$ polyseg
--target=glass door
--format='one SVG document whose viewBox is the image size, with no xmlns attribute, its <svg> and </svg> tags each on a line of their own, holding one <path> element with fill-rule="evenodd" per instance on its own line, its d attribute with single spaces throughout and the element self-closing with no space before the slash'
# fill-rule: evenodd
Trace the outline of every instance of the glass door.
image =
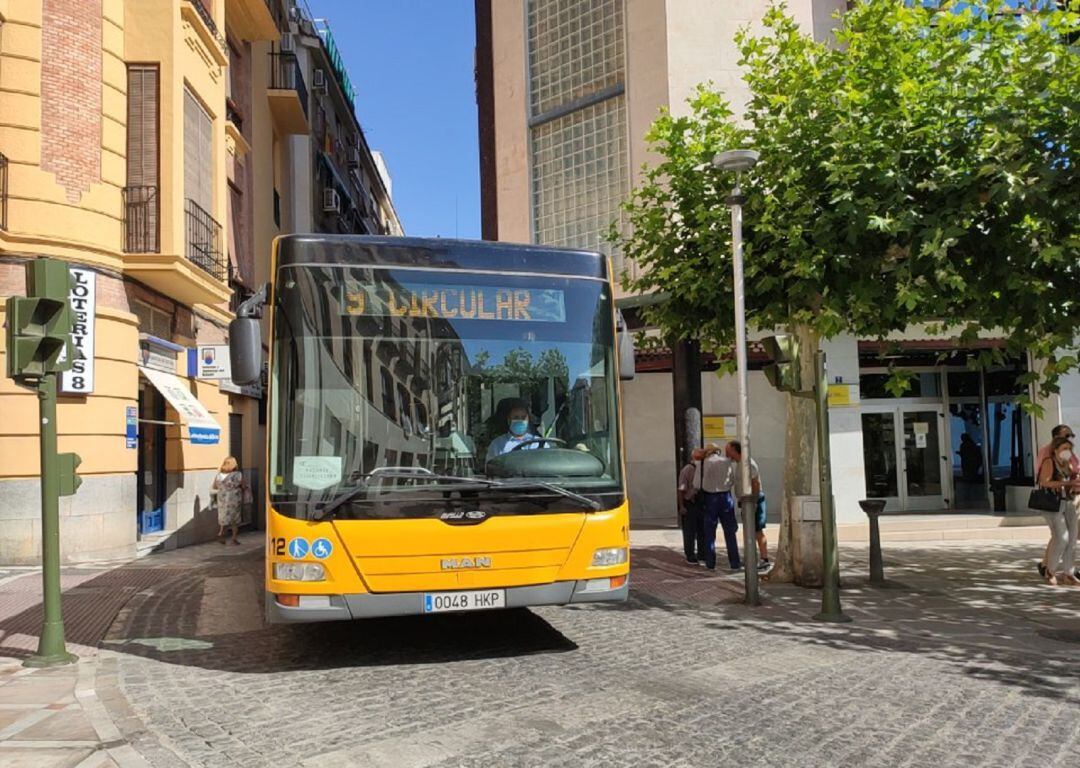
<svg viewBox="0 0 1080 768">
<path fill-rule="evenodd" d="M 943 450 L 944 412 L 943 407 L 930 405 L 897 405 L 893 406 L 869 406 L 863 409 L 862 420 L 865 480 L 868 498 L 885 499 L 887 510 L 940 510 L 948 507 L 945 472 L 949 469 L 949 458 Z"/>
<path fill-rule="evenodd" d="M 945 469 L 951 466 L 950 458 L 943 449 L 944 410 L 940 407 L 912 405 L 899 407 L 897 412 L 901 426 L 900 442 L 901 466 L 901 497 L 904 510 L 941 510 L 949 506 L 945 495 Z"/>
<path fill-rule="evenodd" d="M 863 437 L 865 481 L 868 498 L 885 499 L 887 510 L 897 510 L 902 509 L 899 487 L 899 464 L 897 457 L 896 408 L 890 408 L 879 412 L 863 412 L 861 417 Z"/>
</svg>

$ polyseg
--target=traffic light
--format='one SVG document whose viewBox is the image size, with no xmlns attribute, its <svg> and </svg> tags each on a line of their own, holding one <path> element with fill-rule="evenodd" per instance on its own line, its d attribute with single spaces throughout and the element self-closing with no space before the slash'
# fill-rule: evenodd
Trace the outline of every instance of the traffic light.
<svg viewBox="0 0 1080 768">
<path fill-rule="evenodd" d="M 83 482 L 77 473 L 77 469 L 81 464 L 81 458 L 74 452 L 57 453 L 57 463 L 59 491 L 59 496 L 67 496 L 74 495 Z"/>
<path fill-rule="evenodd" d="M 779 334 L 761 340 L 766 353 L 771 362 L 762 369 L 770 383 L 780 391 L 796 393 L 802 391 L 800 371 L 800 352 L 797 338 L 790 334 Z"/>
<path fill-rule="evenodd" d="M 70 272 L 65 262 L 49 259 L 38 259 L 28 265 L 28 295 L 24 297 L 9 297 L 6 306 L 6 340 L 7 376 L 17 380 L 40 379 L 46 375 L 69 369 L 75 357 L 71 338 L 72 316 L 68 299 L 70 288 Z"/>
</svg>

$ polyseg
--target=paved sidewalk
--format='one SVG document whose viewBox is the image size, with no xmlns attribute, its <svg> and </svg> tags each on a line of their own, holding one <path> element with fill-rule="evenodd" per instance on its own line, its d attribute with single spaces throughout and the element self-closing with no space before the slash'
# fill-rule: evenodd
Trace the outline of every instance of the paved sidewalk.
<svg viewBox="0 0 1080 768">
<path fill-rule="evenodd" d="M 262 537 L 249 535 L 245 546 L 223 552 L 220 547 L 190 548 L 166 558 L 150 557 L 139 560 L 63 567 L 61 576 L 62 602 L 67 649 L 80 657 L 75 664 L 45 669 L 23 668 L 21 661 L 36 651 L 42 619 L 40 568 L 0 569 L 0 768 L 110 768 L 147 768 L 149 764 L 120 733 L 117 722 L 122 722 L 127 709 L 115 685 L 115 656 L 99 647 L 118 614 L 132 598 L 190 574 L 192 567 L 216 557 L 261 552 Z M 105 708 L 108 701 L 113 715 Z"/>
</svg>

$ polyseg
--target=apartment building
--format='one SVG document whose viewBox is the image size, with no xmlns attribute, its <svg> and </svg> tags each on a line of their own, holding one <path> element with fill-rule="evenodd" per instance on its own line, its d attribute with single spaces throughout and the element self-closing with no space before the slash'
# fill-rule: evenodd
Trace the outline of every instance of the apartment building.
<svg viewBox="0 0 1080 768">
<path fill-rule="evenodd" d="M 141 544 L 184 544 L 212 538 L 217 528 L 209 484 L 225 455 L 235 454 L 253 481 L 258 481 L 264 408 L 260 388 L 238 388 L 218 371 L 235 302 L 267 277 L 271 237 L 282 230 L 275 216 L 279 196 L 291 197 L 282 154 L 288 133 L 273 117 L 271 50 L 289 24 L 285 0 L 7 0 L 0 2 L 0 284 L 0 298 L 25 292 L 24 262 L 44 255 L 69 261 L 89 300 L 79 340 L 86 357 L 78 374 L 65 375 L 58 409 L 59 449 L 80 454 L 82 487 L 61 503 L 61 551 L 65 561 L 129 555 Z M 0 509 L 0 563 L 30 563 L 40 556 L 36 399 L 33 394 L 0 377 Z M 260 513 L 258 500 L 244 514 L 255 524 Z"/>
<path fill-rule="evenodd" d="M 271 93 L 284 93 L 276 107 L 279 113 L 289 113 L 289 129 L 287 173 L 293 181 L 294 193 L 283 215 L 291 231 L 348 234 L 401 235 L 403 231 L 390 195 L 391 184 L 385 161 L 370 148 L 355 111 L 356 93 L 328 19 L 315 18 L 304 2 L 289 6 L 290 33 L 274 45 Z M 279 103 L 294 92 L 299 105 Z"/>
<path fill-rule="evenodd" d="M 616 269 L 636 276 L 638 269 L 603 240 L 609 225 L 621 222 L 619 204 L 639 180 L 642 166 L 652 161 L 644 135 L 662 107 L 685 115 L 687 98 L 699 83 L 712 82 L 740 112 L 749 96 L 740 74 L 734 36 L 739 27 L 758 25 L 770 2 L 757 0 L 476 0 L 476 67 L 483 236 L 487 239 L 582 247 L 609 252 Z M 884 388 L 883 345 L 875 340 L 843 336 L 828 342 L 834 488 L 840 522 L 864 521 L 857 501 L 869 495 L 888 500 L 890 508 L 910 510 L 1023 509 L 1037 446 L 1048 441 L 1051 427 L 1080 413 L 1080 377 L 1065 377 L 1061 393 L 1046 400 L 1039 418 L 1021 411 L 1018 398 L 1030 389 L 1018 379 L 1032 364 L 1021 358 L 983 374 L 967 369 L 968 355 L 1003 343 L 991 334 L 963 350 L 921 328 L 912 328 L 888 344 L 899 349 L 887 363 L 917 372 L 918 384 L 903 398 L 895 398 Z M 737 404 L 734 379 L 715 375 L 716 361 L 701 354 L 691 340 L 639 356 L 637 379 L 623 386 L 631 508 L 634 522 L 668 523 L 674 521 L 674 481 L 686 454 L 683 414 L 689 406 L 701 409 L 706 440 L 720 442 L 735 436 Z M 754 456 L 761 466 L 771 510 L 778 514 L 783 497 L 786 402 L 763 378 L 761 349 L 752 345 L 750 382 Z M 788 0 L 788 10 L 817 39 L 828 39 L 846 0 Z M 633 326 L 644 297 L 628 296 L 619 286 L 618 301 Z M 976 472 L 969 441 L 978 447 L 980 462 Z"/>
</svg>

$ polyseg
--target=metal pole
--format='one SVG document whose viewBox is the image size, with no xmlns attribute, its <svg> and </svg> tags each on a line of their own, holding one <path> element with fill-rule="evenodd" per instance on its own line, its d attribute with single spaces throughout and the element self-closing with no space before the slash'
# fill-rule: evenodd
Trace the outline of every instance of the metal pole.
<svg viewBox="0 0 1080 768">
<path fill-rule="evenodd" d="M 44 618 L 37 653 L 24 661 L 24 667 L 48 667 L 74 662 L 77 657 L 66 651 L 61 606 L 59 537 L 59 482 L 57 462 L 57 434 L 56 417 L 57 373 L 43 375 L 38 385 L 40 421 L 40 458 L 43 607 Z"/>
<path fill-rule="evenodd" d="M 752 494 L 750 465 L 751 457 L 747 371 L 747 341 L 744 288 L 742 232 L 742 205 L 743 199 L 737 176 L 735 187 L 729 201 L 732 221 L 733 267 L 737 375 L 738 397 L 738 434 L 742 450 L 739 464 L 742 514 L 743 522 L 743 551 L 745 603 L 751 606 L 761 605 L 758 589 L 757 554 L 754 527 L 756 500 Z"/>
<path fill-rule="evenodd" d="M 831 457 L 828 410 L 828 388 L 825 352 L 818 350 L 815 354 L 815 391 L 819 464 L 820 503 L 822 523 L 823 573 L 822 610 L 813 617 L 819 621 L 838 622 L 848 622 L 852 620 L 842 612 L 839 593 L 840 586 L 834 503 L 831 480 Z"/>
</svg>

